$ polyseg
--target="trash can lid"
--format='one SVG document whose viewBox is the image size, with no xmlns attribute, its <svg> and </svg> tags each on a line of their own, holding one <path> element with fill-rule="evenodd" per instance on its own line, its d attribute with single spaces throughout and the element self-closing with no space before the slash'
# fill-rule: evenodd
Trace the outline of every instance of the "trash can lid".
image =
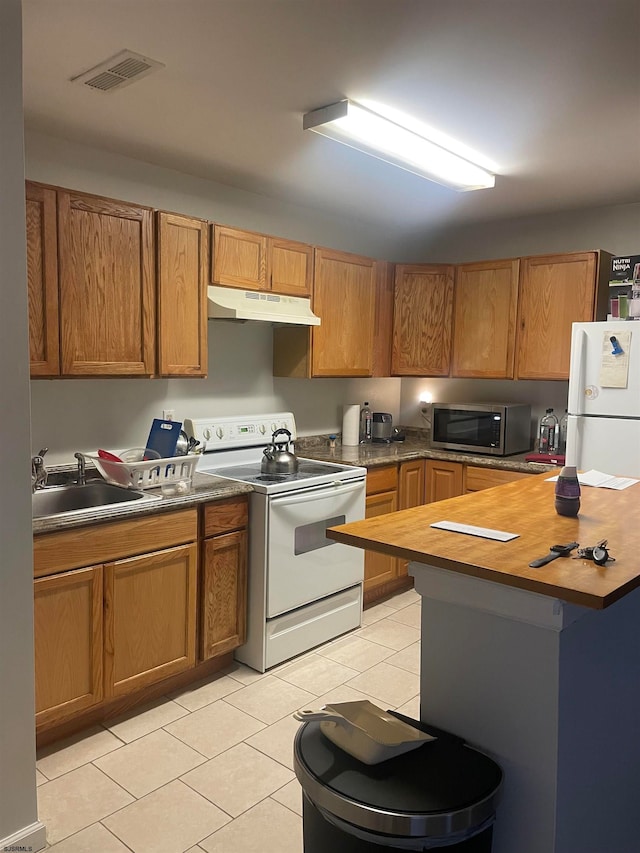
<svg viewBox="0 0 640 853">
<path fill-rule="evenodd" d="M 294 770 L 305 793 L 317 807 L 360 828 L 384 834 L 406 837 L 436 836 L 441 837 L 469 830 L 480 825 L 495 813 L 503 775 L 500 766 L 486 755 L 464 743 L 444 738 L 432 741 L 412 751 L 375 765 L 366 765 L 352 757 L 328 740 L 321 732 L 319 722 L 309 722 L 302 725 L 296 735 L 294 746 Z"/>
</svg>

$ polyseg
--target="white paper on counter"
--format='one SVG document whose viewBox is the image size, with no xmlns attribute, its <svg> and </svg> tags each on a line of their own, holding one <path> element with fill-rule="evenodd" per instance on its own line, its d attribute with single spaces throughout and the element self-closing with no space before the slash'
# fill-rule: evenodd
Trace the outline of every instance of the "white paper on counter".
<svg viewBox="0 0 640 853">
<path fill-rule="evenodd" d="M 589 486 L 599 488 L 608 488 L 618 490 L 623 490 L 639 482 L 638 479 L 617 476 L 604 473 L 592 469 L 578 474 L 578 480 L 581 485 Z M 559 474 L 546 479 L 547 482 L 557 482 Z"/>
</svg>

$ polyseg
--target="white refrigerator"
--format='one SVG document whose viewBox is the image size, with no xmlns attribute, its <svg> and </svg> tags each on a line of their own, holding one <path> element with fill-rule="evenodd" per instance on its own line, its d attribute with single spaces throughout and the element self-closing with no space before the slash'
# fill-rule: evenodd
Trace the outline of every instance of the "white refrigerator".
<svg viewBox="0 0 640 853">
<path fill-rule="evenodd" d="M 590 469 L 621 476 L 640 477 L 640 321 L 616 321 L 609 322 L 574 323 L 572 329 L 571 357 L 569 382 L 566 463 L 585 471 Z"/>
</svg>

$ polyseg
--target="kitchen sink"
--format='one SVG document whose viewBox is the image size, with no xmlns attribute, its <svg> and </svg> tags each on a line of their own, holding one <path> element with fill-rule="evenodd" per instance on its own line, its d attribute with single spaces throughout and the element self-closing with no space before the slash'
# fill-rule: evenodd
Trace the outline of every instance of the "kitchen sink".
<svg viewBox="0 0 640 853">
<path fill-rule="evenodd" d="M 46 487 L 35 491 L 32 495 L 32 518 L 42 518 L 62 514 L 84 512 L 114 505 L 128 503 L 132 501 L 153 501 L 160 500 L 159 496 L 148 495 L 141 491 L 132 490 L 100 481 L 86 483 Z"/>
</svg>

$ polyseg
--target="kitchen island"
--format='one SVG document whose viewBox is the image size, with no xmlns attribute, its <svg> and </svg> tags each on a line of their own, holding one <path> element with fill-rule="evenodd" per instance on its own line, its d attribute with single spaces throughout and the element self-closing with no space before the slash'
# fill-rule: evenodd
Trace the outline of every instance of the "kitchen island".
<svg viewBox="0 0 640 853">
<path fill-rule="evenodd" d="M 583 488 L 581 514 L 575 519 L 556 516 L 552 485 L 544 474 L 492 489 L 333 528 L 326 534 L 340 542 L 408 559 L 422 603 L 421 718 L 458 734 L 494 757 L 505 770 L 504 798 L 498 810 L 493 853 L 635 853 L 640 847 L 640 833 L 636 813 L 640 799 L 640 547 L 640 483 L 624 491 Z M 588 560 L 561 557 L 535 570 L 528 563 L 546 554 L 552 544 L 576 541 L 586 547 L 606 538 L 616 561 L 600 567 Z M 516 533 L 518 537 L 504 542 L 432 528 L 430 524 L 445 520 Z"/>
</svg>

